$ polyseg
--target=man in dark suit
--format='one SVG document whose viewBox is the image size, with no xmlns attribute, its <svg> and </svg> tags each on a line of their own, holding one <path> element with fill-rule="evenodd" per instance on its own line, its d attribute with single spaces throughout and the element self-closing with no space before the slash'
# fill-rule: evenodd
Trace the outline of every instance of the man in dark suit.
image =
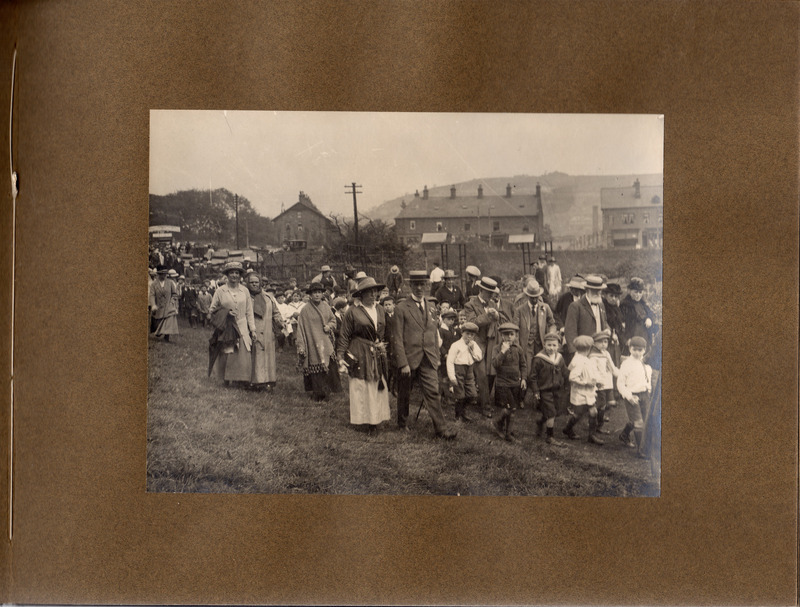
<svg viewBox="0 0 800 607">
<path fill-rule="evenodd" d="M 515 311 L 513 323 L 519 327 L 519 344 L 525 353 L 528 371 L 532 369 L 533 357 L 544 348 L 544 338 L 548 333 L 557 331 L 557 326 L 550 306 L 541 300 L 545 290 L 532 278 L 522 291 L 527 298 L 519 304 Z"/>
<path fill-rule="evenodd" d="M 437 437 L 451 439 L 456 436 L 456 432 L 446 424 L 441 407 L 439 388 L 438 368 L 440 363 L 440 339 L 435 312 L 435 301 L 424 297 L 428 274 L 424 271 L 411 271 L 409 278 L 412 295 L 397 305 L 394 317 L 392 341 L 397 372 L 398 388 L 397 406 L 398 426 L 405 430 L 408 416 L 410 393 L 414 382 L 418 381 Z"/>
<path fill-rule="evenodd" d="M 471 297 L 464 307 L 467 321 L 475 323 L 479 329 L 475 339 L 483 353 L 483 360 L 475 364 L 474 370 L 480 403 L 485 417 L 492 418 L 492 408 L 489 401 L 494 375 L 490 373 L 491 369 L 491 359 L 494 347 L 498 340 L 498 323 L 512 321 L 505 314 L 501 315 L 499 307 L 499 301 L 493 298 L 499 297 L 499 289 L 496 281 L 490 277 L 483 277 L 478 284 L 480 288 L 479 294 Z"/>
<path fill-rule="evenodd" d="M 606 314 L 602 299 L 601 292 L 606 286 L 600 276 L 590 275 L 585 278 L 585 294 L 577 300 L 571 303 L 568 309 L 565 324 L 565 337 L 566 341 L 565 356 L 565 361 L 569 364 L 575 352 L 573 341 L 577 336 L 592 336 L 596 333 L 605 330 L 608 326 Z"/>
</svg>

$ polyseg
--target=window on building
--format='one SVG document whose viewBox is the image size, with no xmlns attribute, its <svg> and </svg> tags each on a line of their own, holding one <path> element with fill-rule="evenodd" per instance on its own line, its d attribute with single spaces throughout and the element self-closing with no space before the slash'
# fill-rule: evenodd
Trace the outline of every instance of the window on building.
<svg viewBox="0 0 800 607">
<path fill-rule="evenodd" d="M 529 226 L 528 224 L 524 224 L 522 230 L 523 232 L 528 233 L 529 231 Z"/>
<path fill-rule="evenodd" d="M 493 231 L 495 231 L 495 232 L 500 230 L 500 222 L 498 221 L 494 221 L 493 224 Z"/>
<path fill-rule="evenodd" d="M 471 226 L 470 223 L 465 223 L 464 226 L 464 230 L 465 232 L 469 232 L 471 230 Z"/>
<path fill-rule="evenodd" d="M 436 222 L 436 228 L 437 232 L 442 232 L 443 230 L 443 226 L 442 222 Z"/>
<path fill-rule="evenodd" d="M 288 235 L 290 232 L 290 226 L 287 222 L 286 227 L 286 231 Z"/>
<path fill-rule="evenodd" d="M 659 213 L 657 217 L 657 221 L 660 226 L 663 222 L 663 213 Z"/>
<path fill-rule="evenodd" d="M 298 223 L 297 226 L 297 231 L 299 232 L 303 232 L 303 227 L 302 223 Z"/>
<path fill-rule="evenodd" d="M 416 224 L 414 220 L 410 220 L 409 225 L 409 229 L 411 230 L 415 230 L 416 228 Z"/>
<path fill-rule="evenodd" d="M 649 213 L 643 213 L 643 223 L 645 224 L 649 224 Z"/>
<path fill-rule="evenodd" d="M 634 217 L 635 217 L 633 213 L 624 213 L 623 216 L 623 223 L 626 224 L 633 224 L 634 222 Z"/>
<path fill-rule="evenodd" d="M 300 220 L 302 218 L 302 214 L 301 211 L 298 211 L 296 214 L 298 220 Z"/>
</svg>

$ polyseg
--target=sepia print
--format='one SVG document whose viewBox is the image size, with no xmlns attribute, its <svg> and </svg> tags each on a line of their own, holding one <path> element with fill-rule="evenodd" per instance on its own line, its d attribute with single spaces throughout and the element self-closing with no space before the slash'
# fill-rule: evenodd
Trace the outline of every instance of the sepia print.
<svg viewBox="0 0 800 607">
<path fill-rule="evenodd" d="M 663 115 L 473 114 L 152 110 L 150 118 L 147 489 L 152 492 L 550 496 L 659 496 L 660 490 L 663 197 Z"/>
</svg>

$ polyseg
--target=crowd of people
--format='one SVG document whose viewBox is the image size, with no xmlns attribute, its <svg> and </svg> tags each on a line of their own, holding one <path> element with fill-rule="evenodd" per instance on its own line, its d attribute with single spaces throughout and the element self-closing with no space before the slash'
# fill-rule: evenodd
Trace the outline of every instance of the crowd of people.
<svg viewBox="0 0 800 607">
<path fill-rule="evenodd" d="M 318 402 L 346 387 L 349 392 L 350 423 L 371 435 L 392 418 L 390 401 L 395 400 L 397 429 L 408 431 L 411 391 L 418 386 L 437 437 L 453 440 L 462 424 L 471 423 L 476 412 L 491 421 L 491 430 L 506 441 L 515 442 L 514 421 L 517 410 L 528 406 L 535 411 L 536 435 L 557 448 L 567 446 L 555 436 L 556 417 L 568 417 L 561 433 L 570 440 L 579 440 L 586 419 L 585 439 L 596 446 L 605 444 L 610 410 L 622 400 L 628 420 L 617 436 L 624 445 L 643 455 L 647 424 L 661 424 L 650 412 L 650 397 L 660 365 L 660 329 L 652 309 L 644 299 L 645 281 L 634 276 L 624 285 L 595 274 L 572 276 L 562 289 L 561 272 L 553 257 L 541 257 L 522 280 L 520 293 L 501 291 L 501 278 L 483 275 L 475 265 L 466 267 L 466 293 L 456 284 L 457 274 L 436 264 L 431 272 L 413 269 L 404 277 L 398 266 L 392 266 L 383 284 L 363 272 L 349 271 L 337 281 L 327 264 L 302 290 L 293 278 L 285 285 L 277 286 L 236 260 L 225 263 L 218 278 L 190 281 L 162 263 L 151 269 L 149 301 L 152 334 L 167 341 L 179 332 L 177 318 L 183 315 L 192 327 L 211 327 L 208 373 L 227 385 L 271 392 L 277 383 L 276 351 L 294 352 L 306 392 Z"/>
</svg>

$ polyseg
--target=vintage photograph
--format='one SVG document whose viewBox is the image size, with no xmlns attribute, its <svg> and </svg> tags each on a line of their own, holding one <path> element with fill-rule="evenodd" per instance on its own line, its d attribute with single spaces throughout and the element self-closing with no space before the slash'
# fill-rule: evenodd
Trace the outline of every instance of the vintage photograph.
<svg viewBox="0 0 800 607">
<path fill-rule="evenodd" d="M 661 470 L 661 372 L 664 115 L 225 111 L 151 110 L 147 309 L 148 313 L 147 491 L 154 492 L 480 496 L 659 497 Z"/>
</svg>

